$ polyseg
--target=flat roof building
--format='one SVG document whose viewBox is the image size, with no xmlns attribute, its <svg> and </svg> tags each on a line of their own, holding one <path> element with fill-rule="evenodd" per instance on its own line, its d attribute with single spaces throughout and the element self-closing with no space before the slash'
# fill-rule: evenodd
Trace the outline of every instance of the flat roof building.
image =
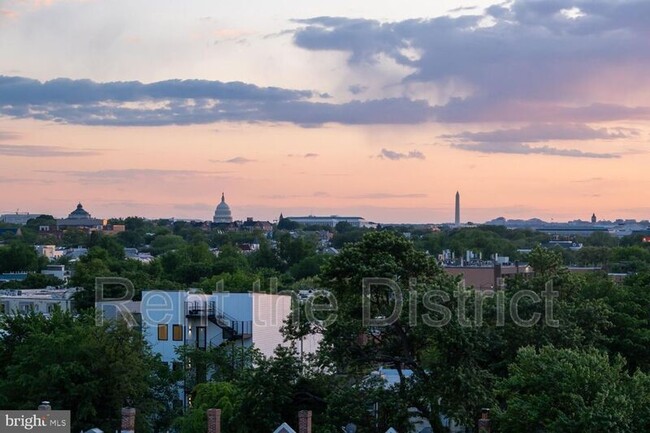
<svg viewBox="0 0 650 433">
<path fill-rule="evenodd" d="M 10 315 L 24 313 L 34 312 L 49 315 L 58 307 L 63 311 L 72 311 L 73 305 L 73 295 L 77 292 L 78 288 L 53 288 L 49 287 L 44 289 L 4 290 L 0 290 L 0 314 L 6 314 Z"/>
<path fill-rule="evenodd" d="M 285 218 L 300 224 L 308 225 L 335 226 L 341 222 L 345 222 L 355 227 L 364 227 L 366 223 L 365 219 L 361 217 L 351 216 L 339 216 L 335 215 L 327 216 L 318 216 L 311 215 L 307 216 L 292 216 Z"/>
</svg>

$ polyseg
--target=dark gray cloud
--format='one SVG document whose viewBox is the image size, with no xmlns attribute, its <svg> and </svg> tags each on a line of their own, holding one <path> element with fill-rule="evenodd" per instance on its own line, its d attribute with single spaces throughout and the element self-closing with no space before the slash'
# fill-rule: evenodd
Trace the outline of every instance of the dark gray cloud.
<svg viewBox="0 0 650 433">
<path fill-rule="evenodd" d="M 320 156 L 319 154 L 315 153 L 306 153 L 304 154 L 289 154 L 286 156 L 290 157 L 309 158 L 316 158 Z"/>
<path fill-rule="evenodd" d="M 546 145 L 542 146 L 532 146 L 528 143 L 536 143 L 566 140 L 584 141 L 589 140 L 617 140 L 639 135 L 637 130 L 626 128 L 595 128 L 582 124 L 533 124 L 522 127 L 479 132 L 470 132 L 466 131 L 458 134 L 444 135 L 440 137 L 450 141 L 452 147 L 464 150 L 486 153 L 531 154 L 538 154 L 569 157 L 594 158 L 617 158 L 621 156 L 616 153 L 601 153 L 587 152 L 576 149 L 564 149 Z"/>
<path fill-rule="evenodd" d="M 383 158 L 395 161 L 399 160 L 408 159 L 417 159 L 422 160 L 426 159 L 425 155 L 421 152 L 416 150 L 410 151 L 407 153 L 402 153 L 390 150 L 383 148 L 378 156 L 379 158 Z"/>
<path fill-rule="evenodd" d="M 99 83 L 88 80 L 57 79 L 43 82 L 27 78 L 0 76 L 0 117 L 29 118 L 82 125 L 137 126 L 204 124 L 226 121 L 241 122 L 288 122 L 307 127 L 331 123 L 352 124 L 415 124 L 432 121 L 461 122 L 583 123 L 650 119 L 650 105 L 641 97 L 650 91 L 650 40 L 646 18 L 650 15 L 650 3 L 646 0 L 515 0 L 507 4 L 469 11 L 467 7 L 454 10 L 465 15 L 389 22 L 333 17 L 318 17 L 296 21 L 300 27 L 293 34 L 294 45 L 312 51 L 339 51 L 347 54 L 350 66 L 363 65 L 363 72 L 371 74 L 374 66 L 387 59 L 410 71 L 403 81 L 404 96 L 423 83 L 439 95 L 451 95 L 434 106 L 423 100 L 401 97 L 333 103 L 317 91 L 262 87 L 247 83 L 200 80 L 169 80 L 151 83 L 133 81 Z M 355 79 L 347 90 L 360 99 L 366 89 Z"/>
<path fill-rule="evenodd" d="M 136 81 L 99 83 L 89 80 L 74 80 L 63 78 L 42 82 L 30 78 L 0 76 L 0 105 L 36 105 L 59 104 L 87 104 L 105 102 L 133 102 L 186 99 L 199 100 L 266 101 L 270 102 L 298 100 L 316 96 L 312 91 L 289 90 L 273 87 L 264 88 L 240 82 L 227 82 L 200 80 L 168 80 L 146 84 Z"/>
<path fill-rule="evenodd" d="M 31 118 L 73 124 L 121 126 L 145 126 L 203 124 L 225 121 L 244 122 L 289 122 L 305 126 L 313 126 L 325 123 L 358 124 L 409 124 L 425 122 L 431 118 L 432 109 L 425 101 L 397 98 L 347 102 L 340 104 L 317 102 L 312 99 L 322 96 L 313 92 L 259 87 L 249 84 L 199 80 L 171 80 L 148 84 L 136 82 L 120 82 L 98 83 L 88 80 L 59 79 L 45 82 L 24 78 L 0 76 L 0 115 L 17 118 Z"/>
<path fill-rule="evenodd" d="M 256 160 L 247 158 L 241 156 L 237 156 L 226 160 L 214 161 L 215 162 L 220 162 L 234 164 L 245 164 L 253 162 Z"/>
<path fill-rule="evenodd" d="M 519 143 L 500 143 L 486 142 L 477 144 L 463 143 L 452 144 L 452 147 L 459 149 L 489 154 L 520 154 L 524 155 L 535 154 L 555 156 L 583 158 L 593 158 L 602 159 L 619 158 L 620 155 L 613 153 L 601 153 L 587 152 L 575 149 L 564 149 L 548 146 L 531 146 L 527 144 Z"/>
<path fill-rule="evenodd" d="M 646 0 L 515 0 L 508 6 L 493 6 L 484 11 L 454 18 L 447 16 L 430 19 L 416 19 L 387 23 L 370 20 L 322 17 L 299 21 L 303 26 L 294 35 L 294 44 L 309 50 L 335 50 L 349 53 L 348 62 L 352 65 L 362 63 L 373 65 L 385 56 L 413 71 L 404 82 L 419 82 L 464 89 L 464 94 L 441 104 L 434 109 L 435 120 L 448 122 L 509 121 L 584 122 L 606 120 L 650 118 L 650 107 L 627 106 L 629 97 L 650 90 L 650 76 L 644 72 L 650 67 L 650 40 L 648 33 L 647 18 L 650 14 L 650 3 Z"/>
<path fill-rule="evenodd" d="M 478 143 L 527 143 L 544 142 L 554 140 L 605 140 L 624 139 L 632 136 L 636 136 L 640 133 L 636 130 L 624 128 L 593 128 L 587 125 L 581 124 L 533 124 L 522 127 L 510 129 L 504 129 L 481 132 L 464 132 L 457 134 L 440 136 L 441 138 Z"/>
<path fill-rule="evenodd" d="M 449 10 L 450 13 L 462 12 L 466 11 L 475 10 L 477 9 L 477 6 L 460 6 L 462 7 L 457 7 Z"/>
<path fill-rule="evenodd" d="M 73 150 L 60 147 L 43 145 L 20 145 L 0 144 L 0 155 L 14 157 L 27 157 L 31 158 L 46 157 L 74 157 L 98 155 L 99 152 L 92 150 Z"/>
<path fill-rule="evenodd" d="M 354 84 L 349 86 L 348 85 L 348 90 L 351 94 L 356 95 L 358 95 L 363 93 L 369 88 L 366 86 L 364 86 L 360 84 Z"/>
</svg>

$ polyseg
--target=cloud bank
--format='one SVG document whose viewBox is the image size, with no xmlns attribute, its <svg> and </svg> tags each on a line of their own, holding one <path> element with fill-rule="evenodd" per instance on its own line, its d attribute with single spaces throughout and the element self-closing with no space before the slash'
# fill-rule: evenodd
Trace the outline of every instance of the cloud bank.
<svg viewBox="0 0 650 433">
<path fill-rule="evenodd" d="M 364 75 L 348 77 L 350 81 L 340 98 L 357 98 L 336 103 L 325 94 L 316 91 L 257 86 L 249 83 L 202 80 L 168 80 L 150 83 L 134 81 L 100 83 L 88 80 L 56 79 L 44 82 L 22 77 L 0 76 L 0 115 L 86 125 L 142 126 L 202 124 L 221 122 L 285 122 L 306 126 L 336 123 L 350 125 L 443 123 L 466 122 L 582 123 L 650 119 L 650 107 L 647 96 L 650 92 L 650 43 L 646 19 L 650 14 L 650 3 L 644 0 L 543 0 L 515 0 L 507 5 L 462 11 L 465 15 L 387 22 L 324 16 L 294 21 L 299 27 L 293 31 L 293 43 L 300 48 L 312 51 L 338 51 L 346 54 L 349 70 L 382 77 L 380 65 L 388 60 L 404 69 L 401 81 L 386 83 L 382 94 L 368 99 L 366 83 L 359 84 Z M 418 92 L 438 95 L 425 101 Z"/>
<path fill-rule="evenodd" d="M 453 148 L 490 154 L 536 154 L 567 157 L 607 159 L 614 158 L 619 158 L 620 154 L 610 153 L 599 153 L 582 151 L 577 149 L 564 149 L 548 146 L 531 146 L 527 144 L 519 143 L 491 143 L 475 144 L 459 143 L 457 144 L 451 144 Z"/>
<path fill-rule="evenodd" d="M 617 158 L 621 155 L 614 153 L 603 153 L 587 152 L 576 149 L 564 149 L 546 145 L 542 146 L 531 146 L 530 143 L 535 143 L 567 140 L 572 141 L 603 140 L 618 140 L 640 135 L 637 130 L 624 128 L 593 128 L 587 125 L 579 124 L 531 124 L 520 128 L 506 129 L 478 132 L 462 132 L 458 134 L 440 136 L 451 142 L 452 147 L 459 149 L 484 153 L 537 154 L 572 157 L 593 158 Z"/>
<path fill-rule="evenodd" d="M 378 156 L 379 158 L 383 158 L 394 161 L 402 160 L 407 159 L 415 159 L 422 160 L 426 159 L 425 155 L 421 152 L 416 150 L 411 151 L 407 153 L 402 153 L 390 150 L 383 148 Z"/>
<path fill-rule="evenodd" d="M 205 124 L 223 121 L 242 122 L 288 122 L 306 126 L 326 123 L 357 124 L 408 124 L 426 122 L 430 117 L 431 109 L 425 101 L 402 98 L 389 98 L 378 100 L 354 101 L 338 104 L 320 102 L 316 99 L 323 96 L 315 92 L 256 86 L 243 83 L 200 80 L 170 80 L 146 84 L 138 82 L 115 82 L 99 83 L 88 80 L 59 79 L 43 82 L 27 78 L 0 76 L 0 115 L 16 118 L 30 118 L 71 124 L 125 126 L 147 126 Z"/>
<path fill-rule="evenodd" d="M 46 157 L 74 157 L 98 155 L 98 152 L 91 150 L 73 150 L 54 146 L 42 145 L 16 145 L 0 144 L 0 155 L 12 157 L 27 157 L 31 158 Z"/>
<path fill-rule="evenodd" d="M 303 26 L 294 34 L 294 44 L 310 51 L 338 51 L 347 53 L 350 68 L 378 64 L 386 57 L 410 71 L 404 78 L 403 83 L 425 83 L 450 96 L 438 102 L 433 109 L 434 119 L 443 122 L 491 122 L 495 121 L 578 122 L 649 118 L 650 111 L 642 95 L 650 89 L 650 77 L 644 73 L 650 66 L 650 44 L 646 19 L 650 14 L 650 3 L 643 0 L 569 0 L 565 1 L 515 0 L 507 6 L 493 6 L 484 11 L 457 17 L 446 16 L 432 19 L 416 19 L 387 23 L 371 20 L 330 17 L 320 17 L 296 21 Z"/>
</svg>

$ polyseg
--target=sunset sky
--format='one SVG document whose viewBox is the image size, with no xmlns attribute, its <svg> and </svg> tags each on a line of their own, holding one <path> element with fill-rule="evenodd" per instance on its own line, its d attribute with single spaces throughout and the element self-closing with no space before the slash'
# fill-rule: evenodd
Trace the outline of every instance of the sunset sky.
<svg viewBox="0 0 650 433">
<path fill-rule="evenodd" d="M 449 1 L 251 0 L 237 2 L 214 0 L 0 0 L 0 213 L 25 211 L 65 216 L 81 201 L 94 217 L 130 216 L 210 219 L 223 191 L 235 218 L 277 219 L 278 215 L 320 214 L 357 215 L 376 222 L 452 222 L 454 194 L 461 192 L 462 220 L 478 222 L 494 218 L 588 219 L 594 211 L 600 219 L 650 218 L 650 72 L 650 1 L 642 0 Z"/>
</svg>

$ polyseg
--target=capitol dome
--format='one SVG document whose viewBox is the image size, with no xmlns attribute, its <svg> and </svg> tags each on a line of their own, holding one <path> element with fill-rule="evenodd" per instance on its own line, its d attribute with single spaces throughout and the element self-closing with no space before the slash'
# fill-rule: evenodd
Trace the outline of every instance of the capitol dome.
<svg viewBox="0 0 650 433">
<path fill-rule="evenodd" d="M 226 202 L 225 203 L 225 198 L 223 192 L 222 195 L 221 202 L 217 206 L 214 214 L 213 223 L 228 224 L 232 223 L 232 216 L 230 208 Z"/>
</svg>

